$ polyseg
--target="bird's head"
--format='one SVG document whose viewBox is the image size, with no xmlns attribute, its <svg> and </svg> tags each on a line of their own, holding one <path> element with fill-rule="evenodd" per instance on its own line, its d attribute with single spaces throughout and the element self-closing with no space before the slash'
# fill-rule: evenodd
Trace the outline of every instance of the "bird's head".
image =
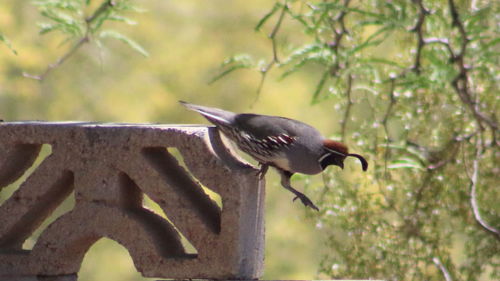
<svg viewBox="0 0 500 281">
<path fill-rule="evenodd" d="M 348 147 L 342 143 L 327 139 L 323 141 L 324 153 L 319 160 L 321 166 L 323 170 L 330 165 L 334 165 L 338 166 L 343 169 L 344 167 L 344 163 L 345 158 L 349 156 L 358 158 L 361 162 L 363 171 L 366 171 L 368 167 L 368 163 L 365 158 L 360 155 L 356 154 L 352 154 L 348 153 Z"/>
</svg>

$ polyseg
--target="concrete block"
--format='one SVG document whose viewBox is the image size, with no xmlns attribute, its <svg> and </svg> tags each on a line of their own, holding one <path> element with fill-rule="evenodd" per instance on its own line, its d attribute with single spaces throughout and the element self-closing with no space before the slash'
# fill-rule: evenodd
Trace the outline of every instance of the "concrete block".
<svg viewBox="0 0 500 281">
<path fill-rule="evenodd" d="M 264 243 L 264 184 L 256 175 L 257 170 L 240 160 L 223 144 L 215 127 L 162 125 L 27 122 L 1 122 L 0 127 L 0 190 L 17 179 L 34 163 L 42 144 L 51 144 L 52 152 L 0 207 L 0 278 L 37 278 L 41 280 L 75 280 L 85 254 L 91 245 L 103 237 L 115 240 L 128 250 L 136 268 L 144 277 L 191 279 L 255 279 L 262 275 Z M 75 208 L 58 218 L 43 231 L 32 250 L 22 250 L 22 244 L 40 225 L 73 191 L 75 198 Z M 143 194 L 147 195 L 160 206 L 168 220 L 142 206 Z M 222 207 L 208 196 L 203 187 L 209 188 L 221 196 Z M 195 247 L 197 253 L 189 253 L 183 246 L 181 234 Z M 182 159 L 176 158 L 172 152 L 174 148 L 180 152 Z"/>
</svg>

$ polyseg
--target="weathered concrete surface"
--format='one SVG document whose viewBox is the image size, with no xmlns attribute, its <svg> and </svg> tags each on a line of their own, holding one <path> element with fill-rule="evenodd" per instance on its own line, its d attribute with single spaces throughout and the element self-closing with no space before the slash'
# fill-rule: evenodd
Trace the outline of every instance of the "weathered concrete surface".
<svg viewBox="0 0 500 281">
<path fill-rule="evenodd" d="M 0 190 L 20 177 L 34 162 L 42 144 L 51 144 L 53 153 L 46 158 L 11 197 L 0 206 L 0 278 L 51 278 L 75 278 L 85 254 L 91 245 L 104 236 L 115 240 L 128 250 L 138 271 L 147 277 L 191 279 L 253 279 L 261 276 L 263 264 L 264 230 L 264 183 L 257 178 L 255 169 L 237 159 L 222 142 L 215 128 L 209 127 L 78 123 L 10 122 L 0 124 Z M 31 251 L 22 250 L 23 243 L 72 191 L 75 197 L 75 208 L 60 217 L 46 228 Z M 161 207 L 171 222 L 142 206 L 143 192 Z M 222 209 L 205 192 L 200 183 L 222 197 Z M 187 253 L 182 244 L 179 232 L 196 248 L 197 254 Z M 166 149 L 175 147 L 181 154 L 187 169 Z"/>
<path fill-rule="evenodd" d="M 69 275 L 49 276 L 0 276 L 0 281 L 75 281 L 77 280 L 77 276 L 76 274 L 73 274 Z"/>
</svg>

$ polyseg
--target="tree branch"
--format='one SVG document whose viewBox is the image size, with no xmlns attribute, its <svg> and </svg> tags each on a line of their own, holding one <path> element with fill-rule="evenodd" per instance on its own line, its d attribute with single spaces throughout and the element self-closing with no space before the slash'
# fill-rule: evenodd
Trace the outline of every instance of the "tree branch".
<svg viewBox="0 0 500 281">
<path fill-rule="evenodd" d="M 384 160 L 385 174 L 387 178 L 388 173 L 387 172 L 387 163 L 388 159 L 389 147 L 388 146 L 390 141 L 389 138 L 389 133 L 387 124 L 389 117 L 396 102 L 395 95 L 394 96 L 395 87 L 396 77 L 391 77 L 390 80 L 390 84 L 389 95 L 390 101 L 383 119 L 381 123 L 382 123 L 386 136 L 386 147 L 384 155 Z"/>
<path fill-rule="evenodd" d="M 442 263 L 438 257 L 434 257 L 433 260 L 434 263 L 439 269 L 442 273 L 446 281 L 451 281 L 453 280 L 450 273 L 449 272 L 446 268 Z"/>
<path fill-rule="evenodd" d="M 448 39 L 446 38 L 425 38 L 424 41 L 425 44 L 440 44 L 446 47 L 452 62 L 455 60 L 455 55 L 451 46 Z"/>
<path fill-rule="evenodd" d="M 448 3 L 452 20 L 452 26 L 458 28 L 460 36 L 462 40 L 460 47 L 460 51 L 454 56 L 450 57 L 457 65 L 459 72 L 455 78 L 453 79 L 451 83 L 455 91 L 462 101 L 469 109 L 472 113 L 480 129 L 484 131 L 484 123 L 489 126 L 492 132 L 493 142 L 494 144 L 496 141 L 496 135 L 499 128 L 498 123 L 491 117 L 480 111 L 480 106 L 474 99 L 470 89 L 468 73 L 470 67 L 465 64 L 464 60 L 470 39 L 468 37 L 464 25 L 461 20 L 457 9 L 454 0 L 448 0 Z"/>
<path fill-rule="evenodd" d="M 48 65 L 46 69 L 43 73 L 38 75 L 34 75 L 27 73 L 23 72 L 23 76 L 27 78 L 35 79 L 36 80 L 43 81 L 48 74 L 54 69 L 60 66 L 61 65 L 68 59 L 76 53 L 76 51 L 86 43 L 89 42 L 89 36 L 85 35 L 84 37 L 80 38 L 78 42 L 66 53 L 61 57 L 58 59 L 53 63 Z"/>
<path fill-rule="evenodd" d="M 416 25 L 409 31 L 415 32 L 417 36 L 417 45 L 415 58 L 414 63 L 411 69 L 417 73 L 417 74 L 420 73 L 421 67 L 421 53 L 425 43 L 423 32 L 423 26 L 425 22 L 426 17 L 429 13 L 429 12 L 423 5 L 423 4 L 422 0 L 412 0 L 418 5 L 419 9 L 419 13 L 418 18 Z"/>
<path fill-rule="evenodd" d="M 280 62 L 278 55 L 276 37 L 278 33 L 284 18 L 285 13 L 288 8 L 286 0 L 282 8 L 278 19 L 272 31 L 268 36 L 272 43 L 273 56 L 270 62 L 264 67 L 260 71 L 261 75 L 261 79 L 259 85 L 257 89 L 257 96 L 255 101 L 257 100 L 262 89 L 268 72 L 270 71 L 275 64 L 279 64 Z"/>
<path fill-rule="evenodd" d="M 479 206 L 477 200 L 477 187 L 479 168 L 479 161 L 483 153 L 482 150 L 482 143 L 480 136 L 476 136 L 476 145 L 475 149 L 476 149 L 475 157 L 473 163 L 473 168 L 472 175 L 470 175 L 470 202 L 474 217 L 479 226 L 486 232 L 492 235 L 500 242 L 500 231 L 494 227 L 488 224 L 482 217 L 480 213 Z"/>
<path fill-rule="evenodd" d="M 116 5 L 115 0 L 105 0 L 94 12 L 94 13 L 85 19 L 85 32 L 83 36 L 78 39 L 77 43 L 64 54 L 53 63 L 48 65 L 45 71 L 42 74 L 36 75 L 31 74 L 23 72 L 23 76 L 25 77 L 38 80 L 43 81 L 50 72 L 60 66 L 71 57 L 86 43 L 90 42 L 91 30 L 91 24 L 102 14 L 106 12 L 110 9 Z"/>
<path fill-rule="evenodd" d="M 349 74 L 347 78 L 347 87 L 345 93 L 347 101 L 346 109 L 344 115 L 343 119 L 341 122 L 341 141 L 343 142 L 345 141 L 346 129 L 348 120 L 349 120 L 351 108 L 353 104 L 353 102 L 351 98 L 353 74 Z"/>
<path fill-rule="evenodd" d="M 340 11 L 340 13 L 334 18 L 329 18 L 330 29 L 331 28 L 334 35 L 334 39 L 333 42 L 329 43 L 330 48 L 332 48 L 336 55 L 338 54 L 338 50 L 342 39 L 345 34 L 348 34 L 347 28 L 346 28 L 344 19 L 348 12 L 344 9 Z M 347 9 L 350 3 L 350 0 L 344 0 L 343 7 Z M 335 23 L 338 23 L 340 26 L 340 30 L 339 32 L 335 26 Z"/>
</svg>

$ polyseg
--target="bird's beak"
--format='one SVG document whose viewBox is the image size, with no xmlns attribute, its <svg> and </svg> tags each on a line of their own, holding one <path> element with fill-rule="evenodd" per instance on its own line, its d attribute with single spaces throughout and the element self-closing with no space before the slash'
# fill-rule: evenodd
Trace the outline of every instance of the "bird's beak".
<svg viewBox="0 0 500 281">
<path fill-rule="evenodd" d="M 368 168 L 368 163 L 365 158 L 358 154 L 347 154 L 347 156 L 350 156 L 358 158 L 360 161 L 361 162 L 363 171 L 366 171 Z"/>
<path fill-rule="evenodd" d="M 344 169 L 344 166 L 343 159 L 337 158 L 336 157 L 333 164 L 341 168 L 342 169 Z"/>
</svg>

